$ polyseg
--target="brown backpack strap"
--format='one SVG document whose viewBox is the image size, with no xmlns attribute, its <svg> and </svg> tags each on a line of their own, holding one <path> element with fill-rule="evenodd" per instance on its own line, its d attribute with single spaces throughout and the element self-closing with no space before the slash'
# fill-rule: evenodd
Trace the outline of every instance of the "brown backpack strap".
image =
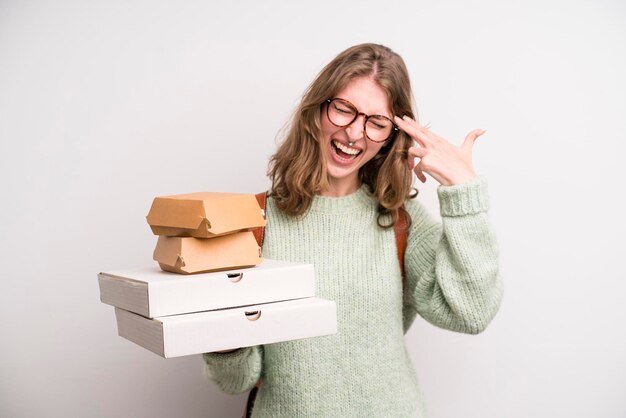
<svg viewBox="0 0 626 418">
<path fill-rule="evenodd" d="M 259 247 L 262 247 L 264 240 L 264 235 L 265 227 L 257 227 L 252 230 Z M 265 213 L 266 209 L 267 192 L 263 192 L 255 195 L 255 196 L 260 207 L 262 209 L 264 218 L 266 217 Z"/>
<path fill-rule="evenodd" d="M 243 417 L 241 418 L 250 418 L 251 416 L 255 401 L 259 390 L 262 385 L 263 382 L 261 378 L 260 378 L 254 387 L 250 390 L 246 404 Z"/>
<path fill-rule="evenodd" d="M 396 241 L 397 254 L 401 272 L 403 287 L 406 281 L 406 275 L 404 261 L 404 257 L 407 245 L 409 217 L 408 213 L 403 206 L 398 209 L 398 218 L 394 225 L 394 233 Z"/>
</svg>

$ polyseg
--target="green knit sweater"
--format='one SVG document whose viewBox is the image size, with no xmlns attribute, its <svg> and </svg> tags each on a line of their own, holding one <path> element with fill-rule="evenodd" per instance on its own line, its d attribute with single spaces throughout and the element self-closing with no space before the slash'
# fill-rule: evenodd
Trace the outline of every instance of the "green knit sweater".
<svg viewBox="0 0 626 418">
<path fill-rule="evenodd" d="M 225 392 L 234 394 L 249 390 L 261 376 L 264 383 L 258 394 L 252 417 L 422 417 L 426 415 L 424 402 L 405 343 L 404 333 L 417 314 L 436 326 L 458 332 L 476 334 L 485 329 L 499 308 L 502 292 L 498 269 L 498 251 L 496 239 L 489 225 L 487 184 L 484 178 L 480 177 L 464 184 L 438 187 L 442 225 L 434 221 L 417 199 L 408 199 L 405 205 L 412 219 L 405 259 L 408 286 L 403 291 L 393 228 L 383 229 L 377 225 L 376 202 L 365 186 L 345 197 L 315 197 L 310 211 L 302 219 L 292 219 L 278 210 L 272 199 L 268 199 L 266 235 L 263 250 L 263 257 L 314 264 L 317 296 L 335 301 L 337 306 L 338 333 L 334 335 L 245 348 L 226 354 L 208 353 L 203 355 L 208 376 Z"/>
</svg>

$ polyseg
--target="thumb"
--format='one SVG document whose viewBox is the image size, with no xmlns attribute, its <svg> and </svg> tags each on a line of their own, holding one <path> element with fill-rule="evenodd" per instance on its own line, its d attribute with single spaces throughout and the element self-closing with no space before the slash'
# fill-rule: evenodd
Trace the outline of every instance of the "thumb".
<svg viewBox="0 0 626 418">
<path fill-rule="evenodd" d="M 474 130 L 473 130 L 466 136 L 462 145 L 462 148 L 469 150 L 471 152 L 473 146 L 475 141 L 479 136 L 483 135 L 486 131 L 483 129 L 476 129 Z"/>
</svg>

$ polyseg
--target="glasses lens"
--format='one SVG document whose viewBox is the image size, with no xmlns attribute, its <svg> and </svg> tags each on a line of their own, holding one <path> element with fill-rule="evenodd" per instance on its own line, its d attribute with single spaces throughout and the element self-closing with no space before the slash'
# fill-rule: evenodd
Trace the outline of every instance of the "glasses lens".
<svg viewBox="0 0 626 418">
<path fill-rule="evenodd" d="M 386 140 L 391 136 L 393 129 L 393 125 L 390 119 L 383 116 L 374 115 L 369 117 L 365 126 L 366 134 L 372 141 L 378 142 L 382 142 Z"/>
<path fill-rule="evenodd" d="M 356 117 L 357 111 L 354 107 L 345 101 L 340 99 L 334 99 L 329 103 L 328 108 L 328 116 L 331 122 L 336 125 L 342 127 L 346 126 L 352 123 Z"/>
<path fill-rule="evenodd" d="M 327 113 L 330 122 L 339 127 L 345 127 L 351 124 L 356 120 L 358 113 L 357 109 L 350 103 L 342 99 L 334 99 L 328 104 Z M 390 119 L 381 115 L 373 115 L 368 117 L 365 126 L 365 132 L 368 138 L 375 142 L 383 142 L 389 139 L 393 133 L 394 125 Z"/>
</svg>

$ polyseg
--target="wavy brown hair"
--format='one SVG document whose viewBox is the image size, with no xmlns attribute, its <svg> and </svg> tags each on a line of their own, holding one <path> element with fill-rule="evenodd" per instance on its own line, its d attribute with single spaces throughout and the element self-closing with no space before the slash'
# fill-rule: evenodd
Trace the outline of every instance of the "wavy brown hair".
<svg viewBox="0 0 626 418">
<path fill-rule="evenodd" d="M 370 78 L 380 85 L 387 94 L 393 115 L 415 117 L 412 106 L 413 100 L 408 72 L 402 58 L 388 47 L 375 44 L 360 44 L 345 50 L 332 60 L 318 75 L 305 92 L 288 128 L 284 140 L 270 160 L 268 175 L 272 182 L 271 193 L 279 209 L 291 216 L 297 217 L 305 214 L 310 207 L 314 196 L 327 188 L 329 184 L 325 158 L 321 143 L 322 133 L 321 124 L 322 110 L 326 100 L 332 98 L 352 80 L 362 77 Z M 367 185 L 378 201 L 378 224 L 387 228 L 394 224 L 398 216 L 398 211 L 407 197 L 411 196 L 412 173 L 407 166 L 407 152 L 413 140 L 399 129 L 371 160 L 359 169 L 359 179 Z M 392 221 L 384 226 L 381 222 L 382 215 L 392 214 Z"/>
</svg>

